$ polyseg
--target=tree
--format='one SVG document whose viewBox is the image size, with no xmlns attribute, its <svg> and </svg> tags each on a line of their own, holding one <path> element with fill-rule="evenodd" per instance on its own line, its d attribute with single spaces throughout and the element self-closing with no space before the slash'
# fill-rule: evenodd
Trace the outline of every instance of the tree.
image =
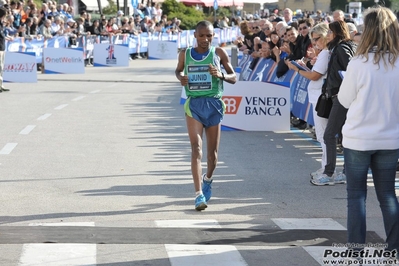
<svg viewBox="0 0 399 266">
<path fill-rule="evenodd" d="M 182 3 L 178 2 L 175 0 L 166 0 L 162 3 L 162 7 L 163 13 L 167 15 L 169 19 L 175 17 L 182 21 L 181 22 L 180 28 L 184 30 L 194 29 L 196 25 L 199 21 L 204 20 L 204 14 L 200 11 L 195 9 L 195 7 L 190 7 L 186 6 Z"/>
<path fill-rule="evenodd" d="M 108 6 L 102 8 L 102 13 L 106 15 L 109 15 L 116 14 L 118 10 L 117 7 L 116 3 L 112 0 L 108 0 Z"/>
</svg>

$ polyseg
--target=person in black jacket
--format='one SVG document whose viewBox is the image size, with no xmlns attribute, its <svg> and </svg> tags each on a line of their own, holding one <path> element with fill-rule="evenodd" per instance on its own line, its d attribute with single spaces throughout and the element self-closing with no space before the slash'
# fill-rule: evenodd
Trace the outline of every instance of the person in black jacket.
<svg viewBox="0 0 399 266">
<path fill-rule="evenodd" d="M 303 39 L 298 33 L 298 32 L 295 27 L 288 26 L 287 28 L 286 26 L 286 32 L 289 42 L 290 53 L 286 59 L 282 60 L 278 63 L 276 75 L 279 78 L 285 74 L 289 69 L 285 62 L 285 60 L 289 60 L 289 61 L 301 59 L 304 56 L 302 52 L 302 45 Z"/>
<path fill-rule="evenodd" d="M 322 185 L 332 185 L 346 182 L 345 170 L 337 175 L 335 174 L 336 160 L 336 135 L 341 133 L 341 130 L 345 122 L 346 118 L 347 109 L 340 104 L 337 97 L 342 80 L 340 73 L 340 71 L 345 71 L 349 62 L 356 52 L 356 45 L 350 38 L 350 33 L 347 24 L 343 21 L 335 21 L 329 24 L 329 30 L 328 35 L 331 40 L 328 44 L 328 48 L 330 52 L 330 57 L 325 84 L 328 95 L 332 100 L 333 104 L 328 120 L 324 135 L 324 141 L 326 145 L 326 152 L 327 156 L 325 168 L 323 173 L 314 177 L 311 181 L 312 184 L 321 186 Z"/>
</svg>

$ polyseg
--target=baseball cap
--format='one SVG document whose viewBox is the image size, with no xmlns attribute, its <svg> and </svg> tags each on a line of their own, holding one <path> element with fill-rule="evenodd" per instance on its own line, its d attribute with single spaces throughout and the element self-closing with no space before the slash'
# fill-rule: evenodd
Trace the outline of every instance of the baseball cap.
<svg viewBox="0 0 399 266">
<path fill-rule="evenodd" d="M 70 17 L 67 21 L 67 23 L 71 23 L 69 22 L 76 23 L 74 22 L 76 21 L 71 18 Z"/>
<path fill-rule="evenodd" d="M 117 15 L 124 15 L 123 11 L 119 10 L 117 13 Z"/>
</svg>

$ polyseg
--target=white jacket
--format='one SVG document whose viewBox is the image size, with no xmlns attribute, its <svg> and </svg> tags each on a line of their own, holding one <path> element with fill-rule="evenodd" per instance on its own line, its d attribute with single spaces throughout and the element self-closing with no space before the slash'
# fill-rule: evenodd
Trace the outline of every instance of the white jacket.
<svg viewBox="0 0 399 266">
<path fill-rule="evenodd" d="M 369 60 L 366 62 L 364 57 L 356 56 L 350 61 L 338 94 L 338 100 L 344 107 L 349 109 L 347 115 L 346 121 L 342 131 L 343 137 L 343 146 L 350 149 L 362 151 L 373 150 L 386 150 L 399 149 L 399 59 L 396 61 L 394 69 L 389 63 L 386 68 L 382 61 L 379 66 L 373 63 L 374 54 L 369 52 Z"/>
</svg>

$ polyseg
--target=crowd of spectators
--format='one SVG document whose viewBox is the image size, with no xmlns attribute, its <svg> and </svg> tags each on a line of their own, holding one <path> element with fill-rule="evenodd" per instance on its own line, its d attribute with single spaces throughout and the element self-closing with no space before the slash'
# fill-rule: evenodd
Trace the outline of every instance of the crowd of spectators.
<svg viewBox="0 0 399 266">
<path fill-rule="evenodd" d="M 175 17 L 168 21 L 167 15 L 162 14 L 161 3 L 154 4 L 150 7 L 140 4 L 131 16 L 125 16 L 124 11 L 119 11 L 113 16 L 107 18 L 104 14 L 98 19 L 92 20 L 91 14 L 85 11 L 81 11 L 78 17 L 74 17 L 74 8 L 66 3 L 58 5 L 56 1 L 48 0 L 39 7 L 31 0 L 24 1 L 14 1 L 0 0 L 0 6 L 3 6 L 7 11 L 7 15 L 4 24 L 4 33 L 8 40 L 12 40 L 17 37 L 23 37 L 27 39 L 40 38 L 50 39 L 56 36 L 68 36 L 69 45 L 75 45 L 77 37 L 94 35 L 99 36 L 111 36 L 121 34 L 126 34 L 137 35 L 144 32 L 155 34 L 160 33 L 167 33 L 176 34 L 181 31 L 180 26 L 181 21 Z M 132 58 L 141 58 L 145 55 L 135 54 Z"/>
<path fill-rule="evenodd" d="M 266 18 L 262 18 L 263 14 L 258 19 L 254 19 L 258 16 L 246 15 L 244 20 L 240 17 L 235 18 L 234 22 L 239 25 L 242 36 L 237 39 L 235 43 L 240 50 L 247 54 L 250 54 L 254 59 L 250 67 L 252 70 L 255 66 L 260 58 L 270 58 L 277 62 L 277 77 L 282 77 L 289 69 L 285 61 L 300 60 L 306 64 L 310 68 L 312 67 L 310 63 L 316 54 L 311 41 L 309 37 L 309 33 L 313 27 L 319 23 L 329 23 L 333 21 L 341 20 L 346 22 L 349 28 L 352 40 L 357 41 L 361 33 L 352 18 L 344 18 L 344 12 L 337 10 L 330 14 L 324 14 L 320 11 L 313 13 L 305 13 L 299 18 L 294 16 L 292 9 L 286 8 L 281 14 L 271 13 Z M 293 117 L 292 122 L 293 126 L 303 129 L 308 126 L 305 121 Z"/>
</svg>

